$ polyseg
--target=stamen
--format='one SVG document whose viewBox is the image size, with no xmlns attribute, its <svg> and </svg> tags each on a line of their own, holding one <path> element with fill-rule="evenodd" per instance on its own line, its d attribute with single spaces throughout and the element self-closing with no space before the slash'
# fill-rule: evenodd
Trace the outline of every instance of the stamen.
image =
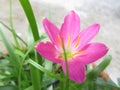
<svg viewBox="0 0 120 90">
<path fill-rule="evenodd" d="M 74 56 L 80 54 L 82 54 L 86 51 L 84 50 L 77 52 L 71 55 L 73 55 Z"/>
<path fill-rule="evenodd" d="M 59 55 L 57 58 L 61 59 L 62 57 L 62 55 Z"/>
<path fill-rule="evenodd" d="M 61 46 L 63 49 L 63 42 L 60 36 L 61 35 L 58 35 L 58 39 Z"/>
<path fill-rule="evenodd" d="M 68 41 L 67 46 L 70 47 L 70 34 L 68 34 Z"/>
<path fill-rule="evenodd" d="M 78 45 L 80 41 L 80 36 L 79 34 L 76 42 L 74 46 L 76 48 Z"/>
<path fill-rule="evenodd" d="M 85 50 L 81 50 L 81 51 L 73 53 L 74 54 L 70 53 L 66 53 L 66 55 L 68 59 L 69 60 L 74 59 L 75 56 L 81 54 L 82 54 L 86 51 Z M 60 59 L 64 59 L 66 58 L 62 55 L 64 54 L 60 54 L 60 55 L 56 57 Z"/>
<path fill-rule="evenodd" d="M 68 54 L 68 58 L 73 59 L 74 56 L 72 54 Z"/>
</svg>

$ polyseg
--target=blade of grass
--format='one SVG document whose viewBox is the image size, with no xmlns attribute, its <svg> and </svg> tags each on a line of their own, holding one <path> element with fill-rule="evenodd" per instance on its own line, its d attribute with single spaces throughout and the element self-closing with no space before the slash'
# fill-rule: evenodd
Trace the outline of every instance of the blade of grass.
<svg viewBox="0 0 120 90">
<path fill-rule="evenodd" d="M 34 15 L 32 8 L 30 4 L 29 0 L 19 0 L 22 7 L 25 13 L 28 20 L 29 24 L 30 25 L 34 40 L 35 41 L 40 40 L 38 29 Z M 30 78 L 32 78 L 32 80 L 33 86 L 35 90 L 41 90 L 42 86 L 42 73 L 37 70 L 36 71 L 36 67 L 35 69 L 34 67 L 30 65 L 32 76 L 35 76 Z M 38 58 L 36 59 L 38 60 L 34 59 L 32 60 L 37 60 L 35 61 L 42 65 L 42 63 L 41 56 L 37 55 Z M 35 77 L 39 79 L 36 81 L 37 80 L 33 78 Z M 30 57 L 32 58 L 31 55 Z"/>
<path fill-rule="evenodd" d="M 6 48 L 9 53 L 10 59 L 13 65 L 13 66 L 18 67 L 19 67 L 20 63 L 17 56 L 14 51 L 14 49 L 12 45 L 9 41 L 4 34 L 0 28 L 0 36 L 2 37 L 3 41 L 4 44 Z"/>
<path fill-rule="evenodd" d="M 12 13 L 12 0 L 10 0 L 10 11 L 9 9 L 10 13 L 10 23 L 11 29 L 15 43 L 16 43 L 16 47 L 19 47 L 19 43 L 16 37 L 16 32 L 13 26 L 13 22 Z"/>
<path fill-rule="evenodd" d="M 16 34 L 15 34 L 18 39 L 22 42 L 23 42 L 26 47 L 27 45 L 27 44 L 21 37 Z M 12 32 L 12 29 L 2 22 L 0 21 L 1 24 L 11 32 Z"/>
<path fill-rule="evenodd" d="M 86 79 L 83 83 L 78 86 L 80 88 L 87 86 L 90 82 L 97 78 L 102 71 L 109 65 L 112 58 L 110 57 L 112 56 L 107 56 L 98 66 L 87 74 Z"/>
<path fill-rule="evenodd" d="M 98 78 L 95 82 L 96 84 L 102 87 L 111 88 L 112 89 L 113 87 L 113 90 L 116 89 L 120 89 L 120 87 L 119 87 L 111 80 L 105 81 L 101 78 Z"/>
<path fill-rule="evenodd" d="M 28 48 L 34 43 L 34 39 L 32 33 L 31 27 L 29 25 L 28 28 L 28 43 L 27 41 Z"/>
<path fill-rule="evenodd" d="M 109 65 L 112 58 L 110 55 L 106 57 L 98 66 L 89 73 L 88 72 L 87 79 L 88 81 L 89 79 L 89 81 L 94 79 L 97 78 L 98 75 Z M 94 74 L 94 75 L 93 76 L 93 74 Z"/>
<path fill-rule="evenodd" d="M 14 77 L 18 79 L 18 84 L 19 90 L 23 90 L 21 88 L 21 82 L 22 84 L 21 80 L 21 77 L 24 77 L 22 79 L 25 79 L 24 75 L 25 76 L 23 67 L 22 66 L 21 60 L 20 62 L 18 55 L 15 53 L 15 49 L 9 41 L 4 34 L 0 28 L 0 35 L 2 38 L 2 40 L 9 54 L 9 58 L 10 62 L 12 65 L 14 70 L 11 71 L 13 71 L 13 75 L 16 76 Z"/>
<path fill-rule="evenodd" d="M 2 38 L 3 42 L 6 47 L 7 50 L 9 54 L 10 59 L 9 59 L 13 67 L 14 67 L 13 74 L 17 79 L 18 77 L 18 82 L 20 86 L 20 82 L 21 82 L 19 78 L 20 74 L 19 76 L 20 69 L 18 68 L 22 65 L 21 64 L 17 55 L 18 54 L 15 54 L 14 50 L 15 51 L 12 45 L 8 40 L 2 31 L 1 29 L 0 31 L 0 35 Z"/>
<path fill-rule="evenodd" d="M 55 74 L 51 72 L 50 72 L 46 69 L 34 61 L 30 59 L 28 62 L 36 68 L 43 72 L 56 79 L 62 81 L 64 81 L 64 79 L 63 79 L 59 76 L 58 76 Z"/>
<path fill-rule="evenodd" d="M 33 12 L 33 11 L 29 2 L 29 0 L 19 0 L 25 13 L 30 25 L 34 39 L 35 41 L 39 40 L 39 34 L 38 29 L 35 18 Z"/>
</svg>

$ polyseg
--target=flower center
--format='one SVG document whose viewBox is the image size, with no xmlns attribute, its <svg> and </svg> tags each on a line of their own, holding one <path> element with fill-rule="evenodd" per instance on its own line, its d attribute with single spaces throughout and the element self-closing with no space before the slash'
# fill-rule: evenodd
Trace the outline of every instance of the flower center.
<svg viewBox="0 0 120 90">
<path fill-rule="evenodd" d="M 75 56 L 77 56 L 84 53 L 86 51 L 84 50 L 81 51 L 73 53 L 69 52 L 64 52 L 57 57 L 64 60 L 65 60 L 65 53 L 66 55 L 68 60 L 73 60 Z"/>
<path fill-rule="evenodd" d="M 68 39 L 66 46 L 65 44 L 60 36 L 61 35 L 58 35 L 58 39 L 61 47 L 62 49 L 62 51 L 61 54 L 57 57 L 64 60 L 67 58 L 67 60 L 73 60 L 75 56 L 77 56 L 85 52 L 85 50 L 79 51 L 72 51 L 70 47 L 71 44 L 70 39 L 70 34 L 68 34 L 68 38 L 67 41 Z M 80 41 L 80 36 L 78 36 L 76 41 L 74 45 L 74 47 L 75 49 L 78 45 Z"/>
</svg>

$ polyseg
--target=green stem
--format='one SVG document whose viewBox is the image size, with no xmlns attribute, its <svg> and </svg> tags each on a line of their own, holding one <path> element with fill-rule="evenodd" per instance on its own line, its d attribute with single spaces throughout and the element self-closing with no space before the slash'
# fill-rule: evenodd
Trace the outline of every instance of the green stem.
<svg viewBox="0 0 120 90">
<path fill-rule="evenodd" d="M 18 89 L 21 90 L 21 70 L 22 66 L 21 64 L 19 70 L 18 83 Z"/>
<path fill-rule="evenodd" d="M 15 42 L 17 47 L 19 47 L 19 45 L 18 41 L 16 37 L 16 33 L 14 29 L 13 24 L 12 11 L 12 0 L 10 0 L 10 23 L 11 29 L 13 36 Z"/>
<path fill-rule="evenodd" d="M 2 22 L 0 21 L 1 24 L 7 29 L 11 32 L 12 32 L 12 29 Z M 19 36 L 16 34 L 16 36 L 20 41 L 21 39 L 21 43 L 22 41 L 27 48 L 27 43 Z"/>
<path fill-rule="evenodd" d="M 63 47 L 64 55 L 66 67 L 66 76 L 67 76 L 66 80 L 65 89 L 63 90 L 69 90 L 69 74 L 68 65 L 68 61 L 65 48 L 64 43 L 61 43 L 64 45 L 62 45 Z M 61 41 L 63 42 L 63 40 Z"/>
</svg>

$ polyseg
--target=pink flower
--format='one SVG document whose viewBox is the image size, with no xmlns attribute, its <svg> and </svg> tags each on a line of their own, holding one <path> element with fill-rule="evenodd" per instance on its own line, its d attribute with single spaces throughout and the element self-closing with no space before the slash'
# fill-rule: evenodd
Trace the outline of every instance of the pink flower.
<svg viewBox="0 0 120 90">
<path fill-rule="evenodd" d="M 45 58 L 55 63 L 58 63 L 62 65 L 62 70 L 63 68 L 64 73 L 66 73 L 66 66 L 65 61 L 64 52 L 63 48 L 65 48 L 65 52 L 67 57 L 69 74 L 70 79 L 79 83 L 83 82 L 85 79 L 85 72 L 86 70 L 85 65 L 89 64 L 97 60 L 102 57 L 107 53 L 108 49 L 104 44 L 100 43 L 89 43 L 90 40 L 98 33 L 100 26 L 99 24 L 94 24 L 90 26 L 84 30 L 80 32 L 80 19 L 78 15 L 73 11 L 72 11 L 68 13 L 69 14 L 65 16 L 64 22 L 59 30 L 59 28 L 58 28 L 52 23 L 47 19 L 43 19 L 43 25 L 51 41 L 52 42 L 45 42 L 47 43 L 41 42 L 39 42 L 35 47 L 38 53 L 44 57 Z"/>
</svg>

